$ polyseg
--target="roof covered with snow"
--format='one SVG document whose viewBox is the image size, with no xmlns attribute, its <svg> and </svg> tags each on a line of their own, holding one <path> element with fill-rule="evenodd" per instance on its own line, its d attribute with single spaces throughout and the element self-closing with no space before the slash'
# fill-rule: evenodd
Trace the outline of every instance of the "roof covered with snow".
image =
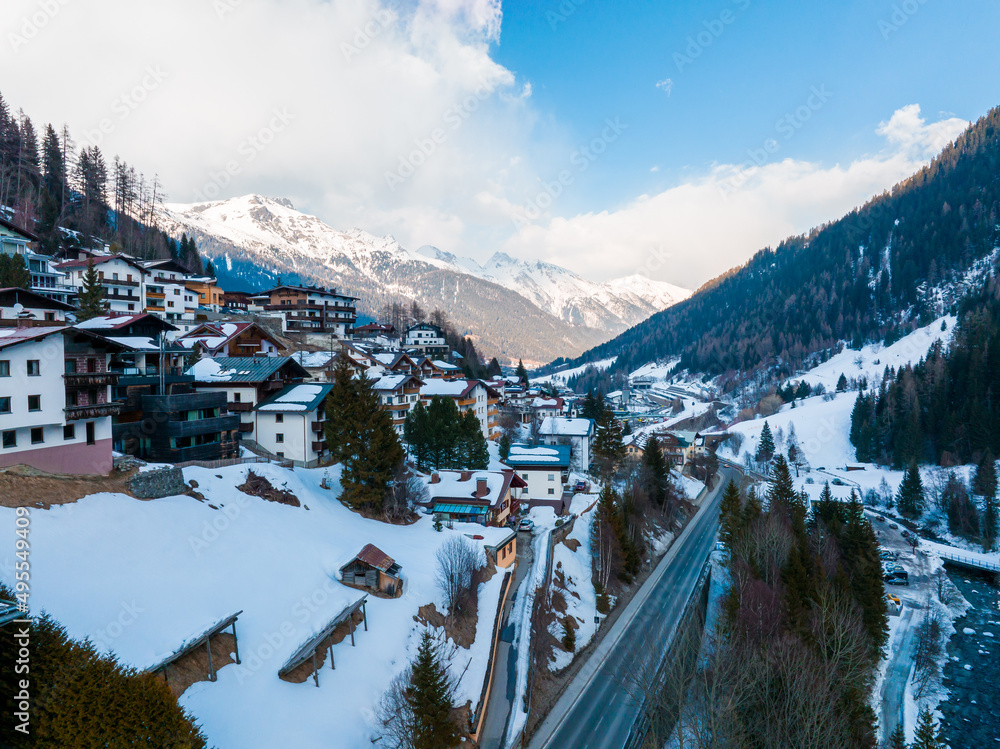
<svg viewBox="0 0 1000 749">
<path fill-rule="evenodd" d="M 540 467 L 570 467 L 571 449 L 569 445 L 540 446 L 534 446 L 523 444 L 513 444 L 508 457 L 504 462 L 515 468 L 523 468 L 535 466 Z"/>
<path fill-rule="evenodd" d="M 327 395 L 334 386 L 331 382 L 320 384 L 298 384 L 285 387 L 274 396 L 257 406 L 256 411 L 290 412 L 313 411 L 319 407 Z"/>
<path fill-rule="evenodd" d="M 511 485 L 523 486 L 524 482 L 511 471 L 455 471 L 446 470 L 436 473 L 427 486 L 428 496 L 431 501 L 462 502 L 476 501 L 493 505 L 498 503 L 506 494 Z M 480 491 L 480 479 L 485 480 L 485 491 Z"/>
<path fill-rule="evenodd" d="M 466 395 L 474 389 L 477 385 L 481 385 L 480 381 L 459 379 L 453 380 L 445 380 L 433 379 L 426 382 L 421 388 L 420 393 L 422 397 L 431 397 L 435 396 L 450 397 L 460 397 Z"/>
<path fill-rule="evenodd" d="M 188 369 L 187 374 L 195 376 L 195 382 L 208 383 L 243 382 L 248 383 L 262 383 L 284 368 L 288 368 L 288 374 L 294 377 L 307 377 L 309 373 L 292 357 L 219 357 L 214 359 L 201 359 Z"/>
<path fill-rule="evenodd" d="M 540 428 L 540 434 L 546 436 L 575 436 L 579 437 L 590 436 L 594 429 L 594 423 L 592 419 L 585 418 L 553 417 L 544 418 Z"/>
</svg>

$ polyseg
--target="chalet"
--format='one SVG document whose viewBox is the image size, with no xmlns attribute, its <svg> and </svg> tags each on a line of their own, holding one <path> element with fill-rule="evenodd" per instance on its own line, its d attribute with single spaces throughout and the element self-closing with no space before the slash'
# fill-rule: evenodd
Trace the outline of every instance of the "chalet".
<svg viewBox="0 0 1000 749">
<path fill-rule="evenodd" d="M 114 343 L 96 335 L 64 326 L 52 327 L 33 326 L 0 329 L 0 466 L 23 464 L 54 473 L 79 474 L 106 474 L 112 470 L 112 418 L 119 406 L 110 400 L 109 386 L 115 380 L 108 370 L 109 357 L 120 348 Z"/>
<path fill-rule="evenodd" d="M 361 326 L 354 326 L 349 332 L 350 336 L 357 340 L 364 340 L 376 342 L 389 341 L 394 341 L 398 343 L 399 337 L 395 327 L 390 324 L 369 323 Z"/>
<path fill-rule="evenodd" d="M 356 318 L 356 298 L 340 293 L 333 289 L 305 286 L 281 285 L 253 296 L 251 300 L 264 311 L 279 314 L 284 320 L 284 331 L 331 334 L 341 339 L 346 338 L 348 330 L 353 328 Z"/>
<path fill-rule="evenodd" d="M 184 330 L 189 329 L 195 321 L 198 302 L 196 293 L 188 289 L 187 280 L 190 274 L 187 268 L 171 258 L 141 262 L 141 266 L 149 273 L 145 277 L 146 310 L 163 316 L 166 320 L 181 324 Z"/>
<path fill-rule="evenodd" d="M 434 358 L 442 358 L 447 356 L 449 349 L 444 333 L 440 327 L 429 323 L 418 323 L 407 328 L 403 342 L 404 348 L 413 350 L 420 354 Z"/>
<path fill-rule="evenodd" d="M 178 343 L 192 350 L 196 344 L 203 354 L 212 358 L 266 355 L 277 356 L 288 347 L 263 328 L 252 322 L 213 322 L 202 324 L 177 339 Z"/>
<path fill-rule="evenodd" d="M 406 417 L 420 399 L 420 390 L 424 382 L 411 374 L 385 374 L 373 383 L 373 388 L 383 408 L 389 412 L 396 432 L 402 437 Z"/>
<path fill-rule="evenodd" d="M 514 489 L 513 494 L 522 504 L 552 506 L 559 515 L 565 510 L 563 487 L 569 482 L 569 474 L 571 462 L 571 447 L 567 445 L 548 445 L 532 446 L 524 444 L 513 444 L 504 463 L 514 469 L 527 485 L 520 489 Z"/>
<path fill-rule="evenodd" d="M 496 566 L 504 568 L 509 567 L 516 562 L 517 546 L 517 534 L 516 530 L 512 530 L 509 534 L 500 541 L 494 545 L 485 545 L 485 550 Z"/>
<path fill-rule="evenodd" d="M 0 216 L 0 253 L 12 256 L 21 256 L 30 275 L 30 290 L 45 297 L 64 303 L 71 303 L 76 293 L 76 288 L 68 283 L 67 274 L 54 267 L 55 261 L 51 256 L 40 254 L 35 251 L 41 238 L 33 233 L 17 226 Z"/>
<path fill-rule="evenodd" d="M 85 278 L 90 260 L 92 260 L 104 292 L 105 306 L 108 311 L 121 313 L 142 312 L 147 308 L 144 279 L 149 273 L 137 260 L 125 255 L 88 253 L 91 257 L 65 261 L 55 265 L 55 269 L 68 275 L 68 283 L 73 286 L 78 294 L 83 291 Z"/>
<path fill-rule="evenodd" d="M 590 448 L 595 429 L 594 420 L 586 418 L 572 418 L 556 416 L 546 418 L 542 421 L 539 432 L 542 442 L 547 445 L 569 444 L 572 449 L 572 460 L 574 468 L 586 472 L 589 468 L 591 457 Z"/>
<path fill-rule="evenodd" d="M 334 385 L 328 383 L 290 384 L 254 408 L 254 440 L 259 447 L 278 458 L 287 460 L 298 466 L 315 467 L 330 456 L 325 437 L 326 400 Z"/>
<path fill-rule="evenodd" d="M 519 505 L 518 501 L 512 494 L 512 489 L 522 489 L 526 484 L 513 470 L 507 469 L 500 471 L 441 471 L 433 474 L 428 485 L 428 503 L 432 512 L 446 522 L 467 522 L 499 526 L 504 525 L 516 515 Z"/>
<path fill-rule="evenodd" d="M 188 291 L 194 295 L 197 308 L 219 312 L 224 305 L 223 298 L 225 293 L 217 284 L 217 279 L 210 276 L 188 276 L 185 281 L 185 285 Z"/>
<path fill-rule="evenodd" d="M 310 378 L 317 381 L 326 382 L 332 382 L 335 368 L 341 356 L 340 352 L 320 351 L 303 351 L 299 350 L 292 355 L 296 362 L 306 370 Z"/>
<path fill-rule="evenodd" d="M 71 305 L 29 290 L 12 288 L 0 288 L 0 325 L 7 326 L 29 325 L 38 323 L 52 325 L 66 322 L 66 315 L 77 309 Z"/>
<path fill-rule="evenodd" d="M 428 406 L 434 396 L 453 399 L 460 412 L 472 411 L 479 420 L 484 437 L 490 438 L 489 405 L 489 398 L 488 389 L 482 381 L 462 379 L 451 380 L 437 379 L 432 379 L 424 382 L 420 389 L 420 398 L 423 403 Z"/>
<path fill-rule="evenodd" d="M 250 300 L 253 295 L 249 292 L 235 291 L 223 291 L 221 299 L 222 308 L 226 311 L 246 314 L 250 305 Z"/>
<path fill-rule="evenodd" d="M 367 544 L 352 560 L 340 568 L 341 580 L 344 584 L 384 594 L 391 597 L 397 597 L 403 593 L 403 579 L 401 575 L 401 566 L 381 550 L 372 544 Z"/>
<path fill-rule="evenodd" d="M 190 367 L 186 373 L 194 378 L 194 389 L 198 392 L 226 392 L 229 412 L 241 414 L 239 429 L 243 435 L 254 434 L 254 409 L 276 392 L 292 385 L 301 383 L 309 374 L 293 357 L 220 357 L 215 359 L 203 358 Z"/>
<path fill-rule="evenodd" d="M 560 397 L 555 397 L 537 396 L 530 401 L 530 406 L 533 418 L 539 421 L 543 420 L 547 417 L 563 416 L 564 404 L 564 400 Z"/>
</svg>

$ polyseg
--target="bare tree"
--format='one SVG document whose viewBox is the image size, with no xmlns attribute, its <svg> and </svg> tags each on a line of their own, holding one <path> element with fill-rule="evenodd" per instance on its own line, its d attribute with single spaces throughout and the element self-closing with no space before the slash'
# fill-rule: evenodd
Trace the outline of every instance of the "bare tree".
<svg viewBox="0 0 1000 749">
<path fill-rule="evenodd" d="M 376 741 L 381 745 L 393 749 L 412 749 L 415 744 L 416 731 L 415 733 L 416 719 L 406 697 L 411 679 L 411 672 L 409 667 L 394 678 L 375 706 L 375 718 L 383 731 Z"/>
<path fill-rule="evenodd" d="M 443 596 L 450 615 L 454 616 L 462 611 L 464 603 L 472 589 L 474 573 L 484 566 L 484 561 L 481 553 L 463 537 L 455 536 L 448 540 L 439 550 L 436 556 L 438 562 L 437 577 L 437 585 Z"/>
</svg>

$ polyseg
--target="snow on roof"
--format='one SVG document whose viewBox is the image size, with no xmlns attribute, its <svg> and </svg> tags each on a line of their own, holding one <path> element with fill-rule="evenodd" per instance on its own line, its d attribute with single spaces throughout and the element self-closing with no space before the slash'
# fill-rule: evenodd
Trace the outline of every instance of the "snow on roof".
<svg viewBox="0 0 1000 749">
<path fill-rule="evenodd" d="M 403 374 L 396 374 L 394 375 L 385 375 L 374 382 L 372 386 L 374 390 L 389 391 L 394 390 L 407 380 L 411 378 L 411 375 Z"/>
<path fill-rule="evenodd" d="M 333 387 L 332 382 L 322 384 L 303 384 L 291 385 L 278 392 L 274 397 L 258 406 L 256 410 L 263 411 L 311 411 L 317 409 Z"/>
<path fill-rule="evenodd" d="M 537 397 L 532 402 L 531 406 L 534 408 L 561 408 L 563 404 L 563 399 L 559 398 L 551 398 Z"/>
<path fill-rule="evenodd" d="M 594 424 L 593 420 L 585 418 L 554 417 L 551 416 L 544 419 L 540 428 L 540 434 L 547 436 L 588 436 L 593 432 Z"/>
<path fill-rule="evenodd" d="M 119 314 L 105 315 L 94 317 L 82 322 L 76 323 L 74 327 L 89 330 L 112 329 L 123 327 L 141 318 L 146 317 L 148 313 L 140 313 L 138 314 Z"/>
<path fill-rule="evenodd" d="M 214 359 L 204 358 L 198 361 L 186 373 L 194 376 L 197 382 L 239 382 L 256 383 L 263 382 L 288 364 L 292 375 L 305 376 L 306 372 L 300 367 L 295 359 L 290 357 L 221 357 Z"/>
<path fill-rule="evenodd" d="M 159 344 L 153 338 L 142 336 L 105 336 L 106 338 L 134 351 L 149 351 L 160 352 Z"/>
<path fill-rule="evenodd" d="M 509 479 L 504 473 L 497 471 L 441 471 L 437 474 L 439 479 L 436 483 L 427 484 L 428 496 L 432 501 L 468 501 L 472 500 L 487 501 L 491 504 L 496 504 L 501 498 Z M 480 479 L 486 479 L 487 492 L 481 496 L 477 496 Z"/>
<path fill-rule="evenodd" d="M 571 455 L 571 449 L 569 445 L 547 446 L 532 446 L 524 444 L 513 444 L 511 448 L 508 457 L 505 462 L 515 467 L 519 467 L 531 465 L 560 467 L 569 466 Z"/>
<path fill-rule="evenodd" d="M 478 382 L 460 379 L 456 380 L 438 380 L 427 381 L 421 388 L 420 394 L 424 397 L 442 396 L 449 397 L 458 397 L 463 395 L 475 386 Z"/>
<path fill-rule="evenodd" d="M 304 384 L 295 386 L 290 390 L 284 391 L 275 399 L 282 402 L 300 402 L 310 400 L 323 392 L 323 386 L 319 385 Z"/>
<path fill-rule="evenodd" d="M 432 360 L 432 364 L 437 367 L 441 369 L 459 371 L 461 368 L 455 364 L 440 360 Z"/>
<path fill-rule="evenodd" d="M 64 327 L 37 327 L 17 327 L 0 329 L 0 348 L 4 348 L 28 341 L 42 338 L 52 334 L 69 330 Z"/>
<path fill-rule="evenodd" d="M 336 355 L 332 354 L 328 351 L 298 351 L 293 356 L 294 360 L 306 368 L 317 368 L 326 366 Z"/>
</svg>

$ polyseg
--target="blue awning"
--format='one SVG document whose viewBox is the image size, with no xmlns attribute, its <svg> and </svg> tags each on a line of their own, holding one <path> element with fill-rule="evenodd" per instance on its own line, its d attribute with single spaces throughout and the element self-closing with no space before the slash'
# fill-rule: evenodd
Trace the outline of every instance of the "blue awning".
<svg viewBox="0 0 1000 749">
<path fill-rule="evenodd" d="M 471 505 L 452 503 L 438 503 L 434 505 L 433 512 L 437 513 L 470 515 L 477 514 L 485 515 L 489 513 L 489 507 L 481 505 Z"/>
</svg>

